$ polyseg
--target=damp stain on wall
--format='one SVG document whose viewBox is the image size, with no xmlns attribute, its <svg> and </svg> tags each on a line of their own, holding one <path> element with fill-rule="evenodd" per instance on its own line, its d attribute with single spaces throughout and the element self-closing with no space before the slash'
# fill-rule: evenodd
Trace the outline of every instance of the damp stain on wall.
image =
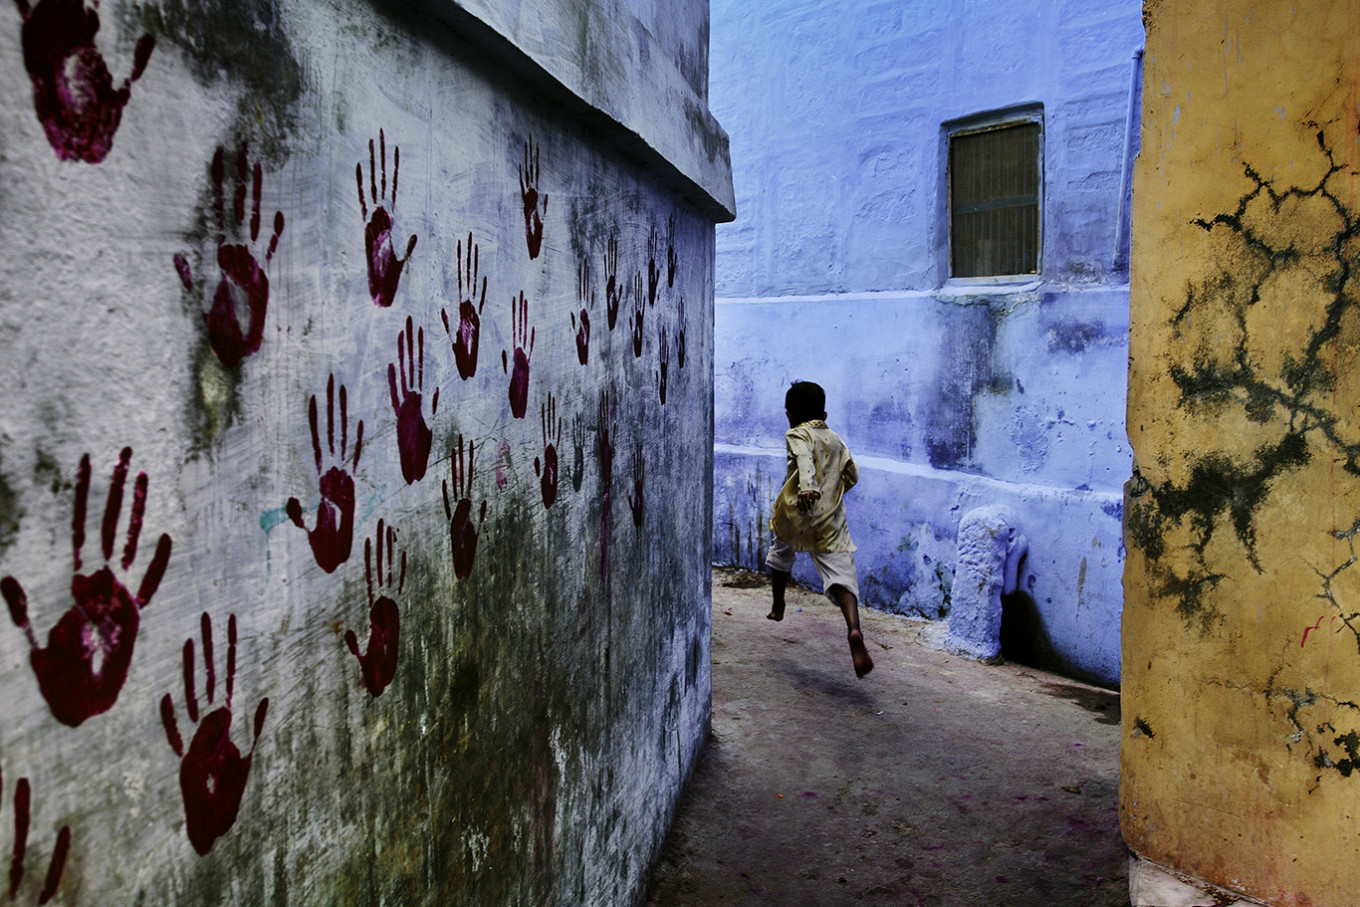
<svg viewBox="0 0 1360 907">
<path fill-rule="evenodd" d="M 1249 187 L 1232 210 L 1193 220 L 1192 225 L 1224 241 L 1232 264 L 1185 289 L 1183 301 L 1169 322 L 1175 349 L 1188 351 L 1170 361 L 1169 376 L 1178 392 L 1177 407 L 1190 418 L 1218 418 L 1235 413 L 1259 430 L 1260 443 L 1233 453 L 1206 452 L 1193 455 L 1185 479 L 1153 481 L 1136 468 L 1128 489 L 1128 532 L 1148 559 L 1158 597 L 1170 601 L 1187 626 L 1204 633 L 1222 618 L 1211 597 L 1226 576 L 1207 551 L 1217 532 L 1231 530 L 1253 570 L 1263 572 L 1257 537 L 1259 516 L 1280 481 L 1323 456 L 1332 457 L 1344 472 L 1360 476 L 1360 436 L 1354 436 L 1349 415 L 1337 407 L 1339 349 L 1357 338 L 1356 243 L 1360 235 L 1360 214 L 1350 207 L 1343 185 L 1346 169 L 1337 162 L 1329 129 L 1340 138 L 1341 124 L 1310 124 L 1323 175 L 1309 186 L 1279 186 L 1248 163 L 1241 167 Z M 1288 306 L 1298 289 L 1309 291 L 1321 300 L 1320 315 L 1291 333 Z M 1174 529 L 1188 537 L 1189 559 L 1168 557 L 1166 541 Z"/>
</svg>

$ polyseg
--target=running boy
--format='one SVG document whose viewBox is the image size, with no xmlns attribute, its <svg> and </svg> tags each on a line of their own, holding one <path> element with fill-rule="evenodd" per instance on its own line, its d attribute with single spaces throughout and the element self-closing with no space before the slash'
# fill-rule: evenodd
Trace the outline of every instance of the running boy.
<svg viewBox="0 0 1360 907">
<path fill-rule="evenodd" d="M 766 564 L 771 570 L 774 601 L 768 619 L 782 621 L 785 608 L 785 591 L 797 551 L 809 552 L 818 570 L 827 596 L 840 607 L 847 625 L 853 664 L 857 677 L 864 678 L 874 666 L 863 640 L 857 609 L 858 585 L 852 543 L 847 525 L 843 494 L 856 484 L 859 472 L 843 440 L 826 426 L 825 391 L 815 383 L 798 380 L 786 391 L 785 406 L 790 429 L 786 432 L 787 478 L 775 501 L 770 526 L 773 536 Z"/>
</svg>

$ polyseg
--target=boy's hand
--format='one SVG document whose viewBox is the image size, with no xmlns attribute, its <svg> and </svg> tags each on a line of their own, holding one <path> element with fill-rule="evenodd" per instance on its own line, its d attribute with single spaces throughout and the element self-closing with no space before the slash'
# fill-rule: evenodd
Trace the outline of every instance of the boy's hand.
<svg viewBox="0 0 1360 907">
<path fill-rule="evenodd" d="M 798 498 L 798 508 L 805 512 L 810 512 L 814 506 L 814 502 L 820 498 L 820 492 L 816 490 L 800 491 Z"/>
</svg>

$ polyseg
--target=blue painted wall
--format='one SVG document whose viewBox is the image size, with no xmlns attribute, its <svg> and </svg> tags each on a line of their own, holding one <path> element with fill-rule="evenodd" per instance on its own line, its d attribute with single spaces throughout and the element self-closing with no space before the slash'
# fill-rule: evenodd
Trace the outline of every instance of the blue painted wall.
<svg viewBox="0 0 1360 907">
<path fill-rule="evenodd" d="M 782 392 L 793 379 L 816 380 L 827 388 L 829 423 L 845 437 L 861 466 L 862 482 L 848 500 L 864 601 L 873 607 L 940 620 L 949 613 L 958 520 L 977 505 L 1008 504 L 1020 517 L 1032 545 L 1023 578 L 1055 667 L 1109 685 L 1119 680 L 1119 623 L 1122 604 L 1121 487 L 1132 465 L 1124 427 L 1129 288 L 1124 259 L 1130 100 L 1142 34 L 1139 3 L 877 2 L 807 3 L 794 0 L 715 0 L 712 6 L 711 105 L 730 135 L 739 220 L 717 229 L 714 559 L 755 568 L 764 560 L 769 503 L 784 473 Z M 945 123 L 959 118 L 1024 105 L 1043 105 L 1042 274 L 1028 282 L 988 287 L 948 280 Z M 809 562 L 800 578 L 816 580 Z"/>
</svg>

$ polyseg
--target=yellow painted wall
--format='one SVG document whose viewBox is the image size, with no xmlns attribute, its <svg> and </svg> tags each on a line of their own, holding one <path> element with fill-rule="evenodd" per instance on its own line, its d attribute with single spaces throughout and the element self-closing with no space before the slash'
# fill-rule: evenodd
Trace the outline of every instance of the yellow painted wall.
<svg viewBox="0 0 1360 907">
<path fill-rule="evenodd" d="M 1126 491 L 1126 600 L 1123 622 L 1124 733 L 1120 797 L 1123 832 L 1134 852 L 1273 904 L 1342 906 L 1360 903 L 1360 502 L 1360 129 L 1360 1 L 1171 3 L 1148 0 L 1142 145 L 1134 188 L 1128 429 L 1137 461 Z"/>
</svg>

